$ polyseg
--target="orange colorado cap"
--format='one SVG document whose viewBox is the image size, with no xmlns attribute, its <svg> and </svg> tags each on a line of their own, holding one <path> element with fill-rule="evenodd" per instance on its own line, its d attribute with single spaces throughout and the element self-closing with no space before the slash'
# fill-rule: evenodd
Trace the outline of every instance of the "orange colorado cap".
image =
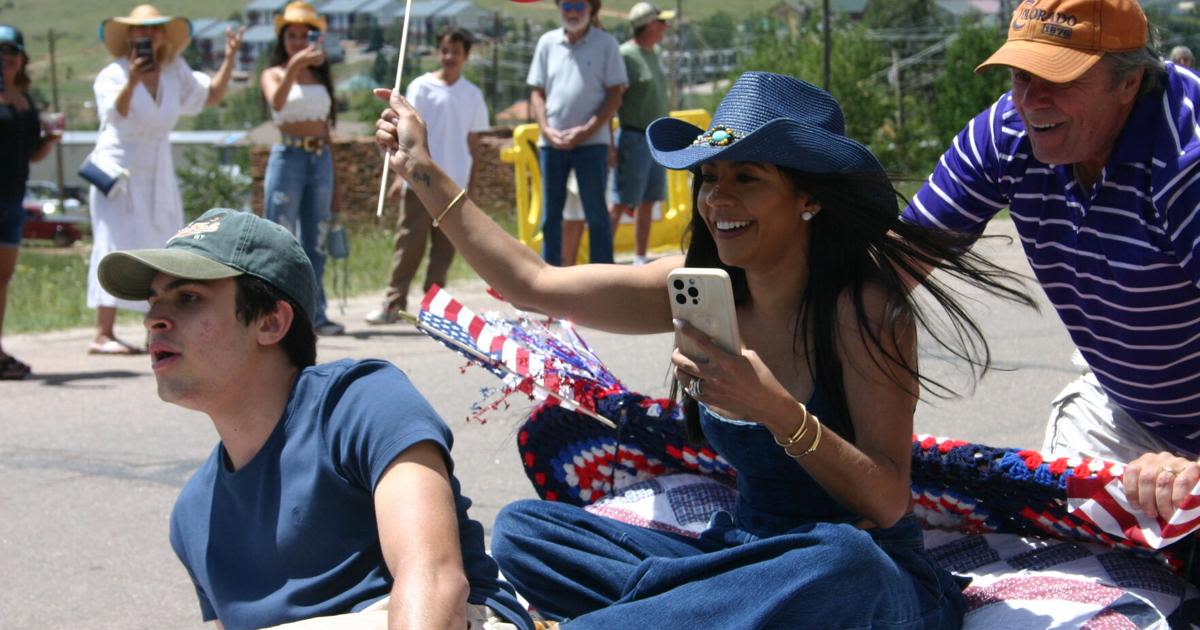
<svg viewBox="0 0 1200 630">
<path fill-rule="evenodd" d="M 1082 75 L 1106 53 L 1136 51 L 1147 45 L 1148 21 L 1136 0 L 1022 0 L 1013 13 L 1006 43 L 975 69 L 977 73 L 990 66 L 1007 66 L 1025 71 L 1052 82 L 1061 83 L 1072 81 Z"/>
</svg>

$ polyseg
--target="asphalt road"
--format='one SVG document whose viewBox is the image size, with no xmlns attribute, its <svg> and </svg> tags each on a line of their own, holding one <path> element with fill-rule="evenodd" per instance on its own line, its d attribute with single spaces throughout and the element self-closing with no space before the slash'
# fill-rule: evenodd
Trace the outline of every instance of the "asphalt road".
<svg viewBox="0 0 1200 630">
<path fill-rule="evenodd" d="M 24 382 L 0 382 L 0 628 L 173 628 L 201 626 L 193 591 L 167 540 L 169 513 L 178 490 L 215 445 L 216 435 L 207 417 L 159 402 L 146 357 L 97 357 L 85 355 L 90 330 L 6 337 L 4 348 L 35 366 L 35 376 Z M 360 321 L 378 298 L 353 299 L 344 317 L 349 335 L 320 340 L 319 359 L 381 357 L 401 366 L 454 429 L 457 473 L 465 492 L 476 502 L 471 514 L 489 528 L 499 508 L 509 501 L 535 495 L 519 464 L 514 436 L 521 417 L 531 408 L 523 403 L 490 415 L 487 424 L 465 422 L 471 404 L 481 399 L 480 390 L 499 381 L 476 367 L 461 372 L 464 360 L 404 325 L 369 328 Z M 923 401 L 917 415 L 917 431 L 1002 446 L 1038 447 L 1050 400 L 1072 376 L 1070 343 L 1055 313 L 1044 304 L 1040 313 L 967 292 L 971 310 L 992 342 L 994 369 L 963 399 Z M 629 388 L 653 395 L 666 394 L 671 336 L 621 336 L 582 329 L 583 336 Z M 922 367 L 939 380 L 965 388 L 965 370 L 942 350 L 922 346 Z M 981 245 L 997 262 L 1022 273 L 1030 273 L 1018 245 L 993 242 Z M 450 287 L 453 294 L 476 311 L 497 307 L 477 285 Z M 1011 233 L 1011 224 L 996 221 L 993 232 Z M 142 338 L 138 328 L 120 329 L 130 339 Z"/>
</svg>

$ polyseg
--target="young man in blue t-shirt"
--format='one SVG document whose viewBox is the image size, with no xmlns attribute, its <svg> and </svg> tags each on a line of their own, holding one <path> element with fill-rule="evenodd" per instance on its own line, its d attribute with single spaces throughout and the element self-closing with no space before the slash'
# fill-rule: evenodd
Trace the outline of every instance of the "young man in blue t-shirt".
<svg viewBox="0 0 1200 630">
<path fill-rule="evenodd" d="M 469 504 L 452 473 L 450 430 L 401 372 L 384 360 L 341 361 L 315 366 L 316 340 L 312 327 L 317 291 L 313 270 L 300 244 L 282 227 L 247 213 L 214 208 L 180 231 L 162 249 L 113 252 L 101 261 L 97 275 L 107 291 L 124 299 L 148 299 L 149 351 L 161 399 L 208 414 L 221 440 L 180 494 L 171 517 L 171 544 L 193 579 L 204 619 L 228 628 L 257 628 L 346 613 L 359 614 L 349 623 L 395 627 L 482 627 L 490 619 L 528 629 L 533 626 L 508 585 L 499 581 L 495 563 L 484 553 L 482 526 L 467 517 Z"/>
</svg>

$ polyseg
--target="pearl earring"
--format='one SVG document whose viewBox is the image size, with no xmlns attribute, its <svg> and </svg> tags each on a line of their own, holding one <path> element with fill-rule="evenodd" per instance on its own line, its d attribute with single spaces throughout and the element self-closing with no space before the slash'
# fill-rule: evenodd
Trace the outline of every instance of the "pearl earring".
<svg viewBox="0 0 1200 630">
<path fill-rule="evenodd" d="M 812 220 L 814 213 L 809 211 L 804 211 L 801 216 L 802 220 L 807 222 Z"/>
</svg>

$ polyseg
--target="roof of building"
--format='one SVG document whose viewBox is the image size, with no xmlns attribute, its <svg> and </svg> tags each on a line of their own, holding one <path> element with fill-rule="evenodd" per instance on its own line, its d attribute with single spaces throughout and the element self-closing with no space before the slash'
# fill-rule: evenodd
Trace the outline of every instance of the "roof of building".
<svg viewBox="0 0 1200 630">
<path fill-rule="evenodd" d="M 243 37 L 243 41 L 247 43 L 273 43 L 277 38 L 273 24 L 265 23 L 252 26 L 247 29 Z"/>
<path fill-rule="evenodd" d="M 246 11 L 280 11 L 285 7 L 289 0 L 252 0 L 245 8 Z M 315 6 L 319 3 L 313 3 Z"/>
<path fill-rule="evenodd" d="M 324 15 L 339 14 L 347 14 L 356 13 L 364 5 L 365 5 L 373 0 L 332 0 L 319 9 L 319 13 Z"/>
<path fill-rule="evenodd" d="M 217 20 L 209 18 L 199 18 L 192 21 L 193 25 L 193 39 L 219 38 L 224 39 L 226 28 L 237 28 L 239 23 L 229 20 Z"/>
</svg>

